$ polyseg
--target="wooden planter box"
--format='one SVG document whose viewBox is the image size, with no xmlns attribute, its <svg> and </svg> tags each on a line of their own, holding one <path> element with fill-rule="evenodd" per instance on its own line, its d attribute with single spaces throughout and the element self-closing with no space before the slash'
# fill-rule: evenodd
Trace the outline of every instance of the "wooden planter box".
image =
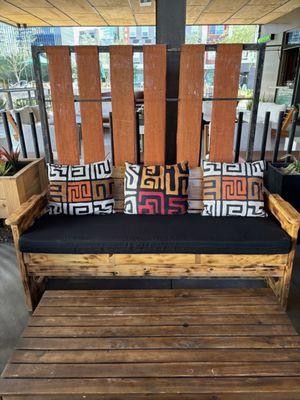
<svg viewBox="0 0 300 400">
<path fill-rule="evenodd" d="M 13 212 L 23 203 L 31 197 L 32 195 L 41 193 L 47 186 L 47 176 L 44 158 L 40 158 L 36 159 L 30 159 L 21 161 L 25 166 L 13 176 L 0 176 L 0 218 L 6 218 Z"/>
<path fill-rule="evenodd" d="M 300 175 L 286 175 L 281 171 L 281 167 L 287 165 L 279 164 L 273 164 L 269 163 L 268 168 L 265 179 L 265 185 L 268 190 L 272 193 L 278 194 L 295 207 L 300 212 Z"/>
</svg>

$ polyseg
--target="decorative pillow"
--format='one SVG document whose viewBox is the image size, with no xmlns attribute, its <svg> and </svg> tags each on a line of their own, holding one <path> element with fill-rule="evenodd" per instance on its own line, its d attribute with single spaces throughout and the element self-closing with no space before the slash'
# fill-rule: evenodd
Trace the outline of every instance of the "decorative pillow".
<svg viewBox="0 0 300 400">
<path fill-rule="evenodd" d="M 250 163 L 232 163 L 234 164 L 203 161 L 203 198 L 204 208 L 202 216 L 234 216 L 257 217 L 264 217 L 268 214 L 264 211 L 263 184 L 263 178 L 265 166 L 264 161 L 258 161 Z"/>
<path fill-rule="evenodd" d="M 127 214 L 159 214 L 163 215 L 168 214 L 185 214 L 187 210 L 188 188 L 189 169 L 187 161 L 176 165 L 158 166 L 145 166 L 126 163 L 124 186 L 125 198 L 124 212 Z"/>
<path fill-rule="evenodd" d="M 49 192 L 49 197 L 48 208 L 50 214 L 82 215 L 91 214 L 108 214 L 113 213 L 114 208 L 113 187 L 113 181 L 111 177 L 112 171 L 111 164 L 109 160 L 83 165 L 64 165 L 48 164 Z"/>
</svg>

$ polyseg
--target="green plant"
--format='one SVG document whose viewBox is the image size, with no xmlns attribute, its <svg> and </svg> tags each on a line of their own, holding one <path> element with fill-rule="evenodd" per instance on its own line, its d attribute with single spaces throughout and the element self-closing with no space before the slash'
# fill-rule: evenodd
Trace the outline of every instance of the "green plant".
<svg viewBox="0 0 300 400">
<path fill-rule="evenodd" d="M 19 160 L 20 152 L 18 149 L 11 151 L 10 152 L 3 147 L 2 146 L 2 150 L 0 150 L 0 158 L 2 161 L 3 162 L 8 165 L 10 169 L 17 170 L 19 166 Z"/>
<path fill-rule="evenodd" d="M 289 154 L 281 158 L 284 159 L 290 158 L 294 161 L 290 162 L 287 167 L 282 168 L 282 172 L 283 170 L 284 174 L 291 175 L 296 174 L 300 174 L 300 158 L 298 159 L 294 156 Z"/>
<path fill-rule="evenodd" d="M 0 176 L 4 176 L 8 175 L 9 171 L 11 170 L 11 166 L 7 163 L 1 160 L 0 161 Z"/>
</svg>

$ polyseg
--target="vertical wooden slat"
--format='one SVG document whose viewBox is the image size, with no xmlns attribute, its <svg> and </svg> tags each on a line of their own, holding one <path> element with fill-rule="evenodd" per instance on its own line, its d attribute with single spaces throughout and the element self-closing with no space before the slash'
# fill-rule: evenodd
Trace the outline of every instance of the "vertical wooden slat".
<svg viewBox="0 0 300 400">
<path fill-rule="evenodd" d="M 179 99 L 178 106 L 178 118 L 177 141 L 177 162 L 188 161 L 191 167 L 196 167 L 199 163 L 201 133 L 202 111 L 203 84 L 204 64 L 204 59 L 205 45 L 184 45 L 181 47 L 180 66 Z"/>
<path fill-rule="evenodd" d="M 136 122 L 133 77 L 133 46 L 121 45 L 110 47 L 110 61 L 111 83 L 112 107 L 112 114 L 114 134 L 114 155 L 115 165 L 119 166 L 123 165 L 125 161 L 135 163 L 137 158 L 136 143 Z"/>
<path fill-rule="evenodd" d="M 150 165 L 161 164 L 165 164 L 166 128 L 166 45 L 149 45 L 143 47 L 144 57 L 144 142 L 144 163 Z"/>
<path fill-rule="evenodd" d="M 76 46 L 75 49 L 77 63 L 78 85 L 80 99 L 90 99 L 99 100 L 99 102 L 80 102 L 82 138 L 83 142 L 84 161 L 87 163 L 96 162 L 105 159 L 104 139 L 102 113 L 101 96 L 100 67 L 99 62 L 99 54 L 97 46 Z"/>
<path fill-rule="evenodd" d="M 79 150 L 74 103 L 74 97 L 72 85 L 72 77 L 70 53 L 68 46 L 46 46 L 46 52 L 48 59 L 48 64 L 49 72 L 52 103 L 54 118 L 55 134 L 58 157 L 58 162 L 65 164 L 75 164 L 79 163 Z"/>
<path fill-rule="evenodd" d="M 211 128 L 210 149 L 210 161 L 232 162 L 233 158 L 234 137 L 236 110 L 237 101 L 233 100 L 218 100 L 213 101 L 212 110 Z M 214 95 L 215 98 L 235 98 L 238 94 L 239 79 L 241 62 L 242 49 L 242 45 L 238 44 L 222 44 L 218 45 L 215 64 Z"/>
</svg>

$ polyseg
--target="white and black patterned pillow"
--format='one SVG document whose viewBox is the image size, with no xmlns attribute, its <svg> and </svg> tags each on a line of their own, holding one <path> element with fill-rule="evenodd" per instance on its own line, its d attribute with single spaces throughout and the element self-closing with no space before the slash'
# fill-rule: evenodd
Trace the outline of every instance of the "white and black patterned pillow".
<svg viewBox="0 0 300 400">
<path fill-rule="evenodd" d="M 83 165 L 66 165 L 48 164 L 49 194 L 48 208 L 50 214 L 80 215 L 93 214 L 108 214 L 113 213 L 114 209 L 113 184 L 112 173 L 112 167 L 110 162 L 107 158 L 107 160 L 95 163 Z"/>
<path fill-rule="evenodd" d="M 189 169 L 187 161 L 173 165 L 162 166 L 162 165 L 145 166 L 126 163 L 124 185 L 124 212 L 127 214 L 146 214 L 150 215 L 157 214 L 163 215 L 186 214 L 187 209 Z"/>
<path fill-rule="evenodd" d="M 263 178 L 265 167 L 265 161 L 257 161 L 250 163 L 223 163 L 203 161 L 203 199 L 204 209 L 202 215 L 207 216 L 234 216 L 257 217 L 265 217 L 267 215 L 264 209 L 263 184 Z"/>
</svg>

